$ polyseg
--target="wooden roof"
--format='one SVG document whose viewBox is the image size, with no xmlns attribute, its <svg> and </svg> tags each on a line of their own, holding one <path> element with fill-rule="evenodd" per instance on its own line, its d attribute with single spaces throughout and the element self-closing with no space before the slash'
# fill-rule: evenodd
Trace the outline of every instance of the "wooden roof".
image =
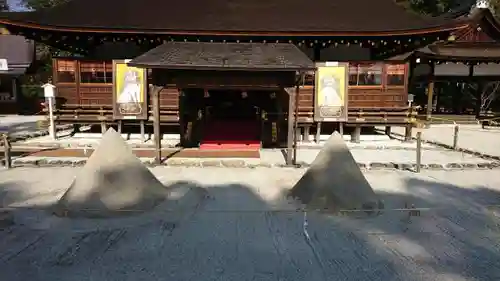
<svg viewBox="0 0 500 281">
<path fill-rule="evenodd" d="M 462 16 L 463 20 L 467 20 L 469 22 L 469 26 L 465 28 L 453 32 L 453 36 L 454 34 L 457 42 L 463 41 L 467 41 L 469 42 L 473 41 L 490 42 L 500 41 L 500 24 L 493 14 L 490 9 L 486 8 L 474 8 L 469 14 Z"/>
<path fill-rule="evenodd" d="M 9 74 L 16 75 L 23 74 L 30 66 L 33 62 L 35 58 L 35 46 L 33 41 L 26 40 L 23 36 L 7 35 L 0 35 L 0 58 L 6 59 L 8 64 L 9 70 L 0 72 L 0 74 Z"/>
<path fill-rule="evenodd" d="M 417 51 L 415 55 L 437 60 L 460 61 L 500 61 L 500 42 L 478 44 L 463 42 L 464 43 L 442 44 L 437 44 L 428 46 Z"/>
<path fill-rule="evenodd" d="M 475 8 L 468 14 L 464 16 L 464 19 L 468 19 L 469 23 L 468 27 L 454 33 L 456 40 L 445 43 L 436 43 L 420 49 L 414 52 L 418 56 L 430 59 L 446 61 L 481 61 L 485 62 L 492 61 L 500 61 L 500 24 L 489 9 L 485 8 Z"/>
<path fill-rule="evenodd" d="M 52 30 L 96 32 L 134 32 L 159 34 L 206 35 L 302 35 L 349 36 L 422 34 L 456 28 L 459 23 L 455 19 L 442 18 L 426 18 L 407 11 L 392 0 L 268 0 L 264 1 L 250 0 L 139 0 L 73 0 L 52 8 L 33 12 L 7 13 L 0 15 L 1 24 Z"/>
<path fill-rule="evenodd" d="M 162 68 L 176 70 L 187 70 L 191 69 L 202 70 L 243 70 L 266 71 L 293 71 L 314 69 L 315 65 L 302 51 L 292 44 L 236 43 L 181 42 L 167 42 L 153 49 L 134 59 L 127 64 L 131 66 L 151 68 Z"/>
</svg>

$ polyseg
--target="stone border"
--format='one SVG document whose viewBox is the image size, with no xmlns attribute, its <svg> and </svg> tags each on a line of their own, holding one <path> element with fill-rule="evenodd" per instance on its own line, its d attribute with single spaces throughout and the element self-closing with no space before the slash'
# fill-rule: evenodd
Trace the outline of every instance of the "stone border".
<svg viewBox="0 0 500 281">
<path fill-rule="evenodd" d="M 350 150 L 362 149 L 365 150 L 388 150 L 407 151 L 416 151 L 416 147 L 415 147 L 393 146 L 395 147 L 381 145 L 351 146 L 347 145 Z M 441 151 L 445 150 L 441 147 L 432 146 L 434 147 L 422 147 L 423 152 L 424 151 Z M 323 147 L 317 146 L 319 147 L 307 146 L 298 146 L 299 149 L 320 149 Z"/>
<path fill-rule="evenodd" d="M 87 145 L 81 145 L 63 144 L 51 143 L 32 142 L 28 143 L 18 143 L 12 146 L 15 148 L 28 148 L 33 149 L 31 148 L 50 149 L 48 148 L 57 149 L 59 148 L 64 149 L 94 149 L 98 147 L 98 145 L 91 144 Z M 365 146 L 357 146 L 349 147 L 349 149 L 354 150 L 358 149 L 369 150 L 386 150 L 409 151 L 415 151 L 417 147 L 409 147 L 397 146 L 393 147 L 380 145 L 367 145 Z M 133 149 L 154 149 L 154 144 L 127 143 Z M 321 146 L 299 146 L 298 149 L 309 150 L 318 150 L 322 148 Z M 444 150 L 443 147 L 437 147 L 423 147 L 422 150 L 425 151 L 440 151 Z M 162 144 L 162 149 L 178 149 L 177 145 Z M 269 148 L 269 150 L 277 149 L 277 150 L 285 148 Z"/>
<path fill-rule="evenodd" d="M 12 144 L 16 146 L 19 145 L 15 142 L 25 141 L 26 140 L 35 138 L 49 135 L 49 131 L 45 129 L 44 130 L 40 130 L 23 134 L 15 134 L 17 133 L 11 134 L 9 132 L 9 139 Z M 72 128 L 72 125 L 60 125 L 56 127 L 56 131 L 58 132 L 67 130 Z"/>
<path fill-rule="evenodd" d="M 149 167 L 163 166 L 180 167 L 209 167 L 232 168 L 308 168 L 312 165 L 302 162 L 294 166 L 290 166 L 283 164 L 263 163 L 249 163 L 244 160 L 217 160 L 213 159 L 209 160 L 170 159 L 166 162 L 158 165 L 153 160 L 143 158 L 142 162 Z M 33 159 L 19 158 L 13 160 L 13 167 L 80 167 L 86 164 L 87 159 L 63 159 L 47 158 Z M 442 163 L 420 165 L 422 170 L 483 170 L 496 169 L 500 168 L 500 162 L 493 162 L 471 163 L 452 163 L 440 164 Z M 394 170 L 415 171 L 417 165 L 413 163 L 372 162 L 368 163 L 357 163 L 361 170 Z"/>
</svg>

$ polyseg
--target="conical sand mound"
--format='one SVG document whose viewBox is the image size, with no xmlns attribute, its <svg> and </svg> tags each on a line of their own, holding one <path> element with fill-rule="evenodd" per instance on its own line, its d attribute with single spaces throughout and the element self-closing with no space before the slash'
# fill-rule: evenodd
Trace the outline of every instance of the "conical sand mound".
<svg viewBox="0 0 500 281">
<path fill-rule="evenodd" d="M 56 213 L 61 215 L 72 216 L 106 217 L 150 210 L 160 202 L 166 199 L 166 189 L 133 153 L 124 140 L 114 129 L 110 128 L 104 135 L 99 146 L 90 157 L 67 191 L 59 201 L 56 207 Z"/>
<path fill-rule="evenodd" d="M 370 185 L 362 173 L 344 141 L 341 135 L 335 132 L 328 140 L 313 162 L 310 168 L 292 189 L 290 195 L 298 199 L 309 208 L 316 209 L 327 209 L 333 211 L 341 209 L 366 209 L 377 208 L 377 203 L 376 196 Z"/>
</svg>

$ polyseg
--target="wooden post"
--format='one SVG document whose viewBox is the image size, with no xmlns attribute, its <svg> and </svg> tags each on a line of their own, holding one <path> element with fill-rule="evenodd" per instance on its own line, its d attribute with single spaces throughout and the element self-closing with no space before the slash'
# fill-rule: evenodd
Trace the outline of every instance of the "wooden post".
<svg viewBox="0 0 500 281">
<path fill-rule="evenodd" d="M 321 122 L 317 122 L 316 136 L 315 137 L 316 143 L 319 143 L 320 142 L 321 134 Z"/>
<path fill-rule="evenodd" d="M 412 139 L 412 131 L 413 125 L 411 124 L 407 124 L 405 130 L 405 134 L 404 141 L 407 142 L 411 141 Z"/>
<path fill-rule="evenodd" d="M 189 146 L 186 137 L 186 132 L 188 127 L 188 123 L 189 119 L 185 116 L 189 113 L 186 100 L 187 98 L 187 91 L 186 93 L 184 89 L 180 89 L 178 97 L 179 111 L 178 110 L 179 118 L 179 141 L 180 139 L 179 145 L 183 148 Z"/>
<path fill-rule="evenodd" d="M 157 86 L 151 85 L 150 87 L 150 91 L 152 95 L 153 115 L 153 127 L 154 131 L 155 145 L 156 155 L 155 160 L 157 164 L 160 164 L 162 160 L 161 157 L 161 141 L 162 135 L 161 137 L 160 122 L 160 113 L 159 94 L 162 88 Z"/>
<path fill-rule="evenodd" d="M 385 129 L 385 134 L 388 136 L 392 135 L 391 134 L 391 126 L 386 126 Z"/>
<path fill-rule="evenodd" d="M 8 134 L 3 134 L 2 136 L 4 148 L 4 164 L 5 168 L 10 169 L 11 167 L 12 160 L 11 159 L 11 148 L 10 143 L 8 138 Z"/>
<path fill-rule="evenodd" d="M 145 122 L 146 121 L 142 120 L 140 122 L 140 130 L 141 140 L 144 141 L 145 141 Z"/>
<path fill-rule="evenodd" d="M 434 78 L 434 71 L 435 67 L 433 62 L 429 64 L 430 66 L 429 81 L 427 95 L 427 101 L 426 120 L 430 121 L 432 116 L 433 100 L 435 79 Z"/>
<path fill-rule="evenodd" d="M 420 173 L 421 167 L 421 156 L 422 158 L 421 149 L 422 138 L 421 135 L 422 134 L 419 130 L 416 135 L 417 142 L 416 145 L 416 167 L 415 171 L 418 173 Z"/>
<path fill-rule="evenodd" d="M 475 111 L 476 120 L 477 119 L 481 118 L 482 100 L 482 96 L 484 88 L 484 84 L 483 81 L 478 81 L 477 84 L 477 89 L 475 94 L 476 98 Z"/>
<path fill-rule="evenodd" d="M 458 149 L 458 143 L 459 129 L 459 125 L 455 125 L 454 128 L 453 145 L 453 149 L 456 150 Z"/>
<path fill-rule="evenodd" d="M 73 134 L 75 134 L 80 132 L 81 124 L 75 124 L 77 123 L 73 124 Z"/>
<path fill-rule="evenodd" d="M 294 124 L 295 131 L 294 129 L 295 132 L 294 136 L 296 136 L 297 140 L 300 141 L 302 140 L 302 129 L 299 127 L 295 127 L 295 126 Z M 295 140 L 295 137 L 294 138 Z"/>
<path fill-rule="evenodd" d="M 362 126 L 357 125 L 351 135 L 351 142 L 356 143 L 360 143 L 361 127 Z"/>
<path fill-rule="evenodd" d="M 120 135 L 122 132 L 122 120 L 118 120 L 117 123 L 117 130 Z"/>
<path fill-rule="evenodd" d="M 344 127 L 342 122 L 340 122 L 339 125 L 339 133 L 343 138 L 344 131 Z"/>
<path fill-rule="evenodd" d="M 309 124 L 308 124 L 304 127 L 304 131 L 303 140 L 305 142 L 309 142 L 310 140 L 310 129 L 311 125 Z"/>
<path fill-rule="evenodd" d="M 107 130 L 107 127 L 105 121 L 101 121 L 101 133 L 104 135 Z"/>
<path fill-rule="evenodd" d="M 294 121 L 294 128 L 297 129 L 298 129 L 298 125 L 299 105 L 299 94 L 300 88 L 299 84 L 296 85 L 295 96 L 295 100 L 294 104 L 295 108 Z M 294 146 L 293 153 L 293 164 L 296 165 L 297 163 L 297 146 L 298 138 L 297 134 L 295 134 L 294 139 L 294 143 L 293 148 Z M 302 79 L 303 78 L 303 74 L 301 74 Z"/>
<path fill-rule="evenodd" d="M 289 89 L 288 88 L 287 92 L 289 96 L 288 113 L 288 126 L 287 145 L 286 162 L 287 166 L 292 164 L 292 159 L 294 136 L 294 121 L 293 117 L 294 113 L 294 106 L 295 108 L 294 101 L 294 95 L 297 95 L 296 94 L 293 90 Z"/>
</svg>

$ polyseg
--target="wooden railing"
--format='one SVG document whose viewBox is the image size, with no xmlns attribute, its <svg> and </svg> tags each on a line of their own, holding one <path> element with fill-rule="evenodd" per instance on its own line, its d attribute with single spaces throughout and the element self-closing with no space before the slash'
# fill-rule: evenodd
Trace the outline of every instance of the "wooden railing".
<svg viewBox="0 0 500 281">
<path fill-rule="evenodd" d="M 417 107 L 411 107 L 407 106 L 405 107 L 377 108 L 349 108 L 348 115 L 348 124 L 362 124 L 371 125 L 375 124 L 394 125 L 402 125 L 412 123 L 414 123 L 418 114 Z"/>
<path fill-rule="evenodd" d="M 66 104 L 54 110 L 54 114 L 55 120 L 59 123 L 96 123 L 105 121 L 106 122 L 114 122 L 113 113 L 113 105 L 72 105 Z M 178 122 L 179 118 L 178 115 L 178 111 L 166 106 L 160 106 L 160 118 L 162 122 Z M 148 110 L 149 116 L 148 120 L 152 122 L 152 109 L 150 105 Z"/>
<path fill-rule="evenodd" d="M 478 119 L 478 121 L 481 125 L 483 129 L 484 129 L 489 126 L 494 127 L 499 127 L 500 125 L 500 114 L 496 113 L 491 113 L 493 114 L 485 114 L 481 115 Z"/>
<path fill-rule="evenodd" d="M 407 107 L 373 108 L 372 107 L 366 108 L 362 107 L 354 108 L 349 108 L 348 113 L 348 125 L 361 124 L 372 125 L 376 124 L 395 125 L 402 125 L 412 123 L 416 120 L 418 113 L 416 107 Z M 72 105 L 66 104 L 54 110 L 54 114 L 56 122 L 61 123 L 89 123 L 114 122 L 112 105 Z M 175 123 L 179 122 L 179 111 L 171 106 L 160 106 L 160 114 L 161 122 L 170 123 Z M 313 117 L 313 111 L 299 111 L 299 123 L 312 123 Z M 149 116 L 148 120 L 152 122 L 152 108 L 150 105 L 148 110 Z"/>
</svg>

